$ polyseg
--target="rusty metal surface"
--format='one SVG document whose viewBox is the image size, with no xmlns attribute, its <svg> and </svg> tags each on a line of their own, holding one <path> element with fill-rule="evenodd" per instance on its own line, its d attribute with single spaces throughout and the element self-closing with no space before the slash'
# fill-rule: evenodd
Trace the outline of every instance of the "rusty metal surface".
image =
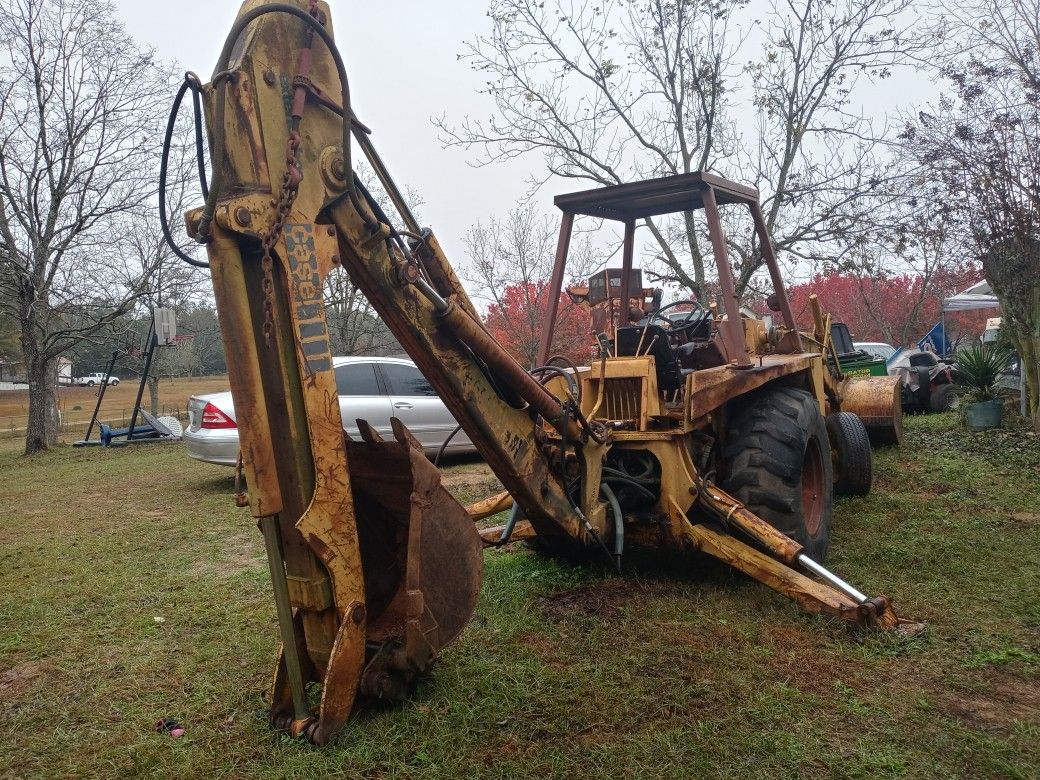
<svg viewBox="0 0 1040 780">
<path fill-rule="evenodd" d="M 476 530 L 474 522 L 514 503 L 524 519 L 515 525 L 513 540 L 539 536 L 548 544 L 606 545 L 630 539 L 661 547 L 697 546 L 813 610 L 862 624 L 900 625 L 884 597 L 861 604 L 791 568 L 799 547 L 703 480 L 693 446 L 702 429 L 725 435 L 725 405 L 771 382 L 803 386 L 824 404 L 823 355 L 800 351 L 797 331 L 785 334 L 780 355 L 748 354 L 767 347 L 764 333 L 742 323 L 717 206 L 721 202 L 744 203 L 758 193 L 706 175 L 697 179 L 722 282 L 727 318 L 719 323 L 733 366 L 706 367 L 691 374 L 684 387 L 667 396 L 658 391 L 655 357 L 603 358 L 599 365 L 576 373 L 583 389 L 580 414 L 564 408 L 571 400 L 547 390 L 491 339 L 436 238 L 402 213 L 406 230 L 398 237 L 376 204 L 358 196 L 351 183 L 350 150 L 343 148 L 343 115 L 361 135 L 328 48 L 311 46 L 313 21 L 284 16 L 256 20 L 235 45 L 227 74 L 219 74 L 227 102 L 214 112 L 215 90 L 207 87 L 209 131 L 227 139 L 225 156 L 215 161 L 224 188 L 214 196 L 208 250 L 239 426 L 252 515 L 277 518 L 295 653 L 280 653 L 275 676 L 271 721 L 321 745 L 336 735 L 361 697 L 400 698 L 472 616 L 482 579 L 482 543 L 498 542 L 503 528 Z M 361 441 L 344 440 L 322 301 L 323 277 L 339 262 L 421 370 L 501 481 L 507 493 L 464 510 L 451 496 L 407 429 L 395 420 L 393 441 L 383 441 L 370 425 L 358 420 Z M 635 450 L 659 465 L 645 518 L 608 508 L 600 497 L 607 455 L 631 456 Z M 305 681 L 324 683 L 319 711 L 300 718 L 290 688 L 297 666 Z M 774 553 L 773 558 L 725 533 L 690 521 L 702 508 Z M 627 188 L 654 209 L 676 196 L 675 182 L 659 182 Z M 842 400 L 869 422 L 869 393 L 856 381 L 842 386 Z M 575 205 L 561 229 L 552 283 L 556 291 L 562 282 Z M 357 141 L 396 201 L 401 199 L 366 136 Z M 293 5 L 329 27 L 327 4 L 293 0 Z M 624 270 L 632 264 L 634 216 L 626 220 Z M 775 285 L 783 289 L 769 241 L 762 248 Z M 630 274 L 625 272 L 621 302 L 630 305 Z M 266 5 L 262 0 L 247 0 L 242 14 Z M 540 345 L 546 356 L 552 335 L 547 329 Z M 327 95 L 343 95 L 339 112 Z"/>
<path fill-rule="evenodd" d="M 285 120 L 291 95 L 298 119 L 312 90 L 299 90 L 297 55 L 310 37 L 297 22 L 264 17 L 246 30 L 236 49 L 223 131 L 231 143 L 221 164 L 228 194 L 217 203 L 207 246 L 235 401 L 251 510 L 256 517 L 278 515 L 273 529 L 281 548 L 278 572 L 284 567 L 286 591 L 296 615 L 289 628 L 297 653 L 280 654 L 275 674 L 271 718 L 275 724 L 322 745 L 340 729 L 352 711 L 363 679 L 377 663 L 368 644 L 373 636 L 404 650 L 378 656 L 379 674 L 409 680 L 426 668 L 445 643 L 457 635 L 472 613 L 482 574 L 481 543 L 464 509 L 440 486 L 439 475 L 400 425 L 396 431 L 400 442 L 358 444 L 369 449 L 395 448 L 388 469 L 410 482 L 397 513 L 372 497 L 373 485 L 386 485 L 385 474 L 367 474 L 360 465 L 381 462 L 371 451 L 356 456 L 364 463 L 352 468 L 347 459 L 322 298 L 323 279 L 338 252 L 336 230 L 314 222 L 327 194 L 319 176 L 303 180 L 294 168 L 297 152 L 307 161 L 320 157 L 309 132 L 296 136 Z M 323 682 L 321 704 L 312 716 L 295 712 L 291 680 L 302 674 L 305 682 Z M 325 89 L 338 88 L 326 56 L 300 58 L 312 81 Z M 396 529 L 373 548 L 362 549 L 373 527 Z M 399 576 L 386 597 L 387 555 L 399 562 Z M 360 506 L 355 503 L 357 478 L 365 478 Z M 327 17 L 327 5 L 311 3 L 308 7 Z M 242 12 L 264 4 L 249 1 Z M 257 77 L 260 69 L 277 77 Z"/>
<path fill-rule="evenodd" d="M 513 499 L 507 490 L 486 499 L 474 503 L 466 507 L 466 511 L 474 522 L 482 520 L 509 509 L 513 506 Z"/>
<path fill-rule="evenodd" d="M 719 326 L 724 338 L 728 359 L 735 362 L 738 367 L 746 367 L 752 364 L 746 347 L 741 319 L 739 299 L 736 292 L 728 248 L 722 225 L 714 190 L 709 186 L 703 193 L 704 209 L 719 278 L 726 318 Z"/>
<path fill-rule="evenodd" d="M 743 504 L 710 481 L 697 480 L 699 504 L 711 513 L 727 527 L 734 526 L 766 549 L 775 557 L 789 566 L 795 565 L 798 556 L 803 550 L 802 546 L 753 513 Z"/>
<path fill-rule="evenodd" d="M 792 348 L 796 351 L 801 351 L 802 347 L 798 336 L 796 323 L 777 260 L 774 246 L 760 204 L 757 199 L 749 205 L 761 251 L 769 273 L 772 285 L 783 319 L 785 327 L 794 334 Z"/>
<path fill-rule="evenodd" d="M 526 541 L 533 539 L 538 535 L 531 523 L 525 520 L 521 520 L 516 523 L 510 536 L 510 542 Z M 481 539 L 486 546 L 496 547 L 500 545 L 501 536 L 507 526 L 505 524 L 496 526 L 480 529 L 479 534 Z"/>
<path fill-rule="evenodd" d="M 631 321 L 631 308 L 629 302 L 631 298 L 631 279 L 633 263 L 635 231 L 635 222 L 630 220 L 625 223 L 622 258 L 621 293 L 621 305 L 616 327 L 623 327 L 629 325 Z"/>
<path fill-rule="evenodd" d="M 512 358 L 480 323 L 459 306 L 452 305 L 442 316 L 444 324 L 498 376 L 503 380 L 547 422 L 571 440 L 583 439 L 583 433 L 574 419 L 567 415 L 558 400 Z"/>
<path fill-rule="evenodd" d="M 703 524 L 691 524 L 678 507 L 673 507 L 672 513 L 683 526 L 683 533 L 691 546 L 724 562 L 791 599 L 807 612 L 831 616 L 862 627 L 900 630 L 904 633 L 913 633 L 922 630 L 922 624 L 899 618 L 889 600 L 883 596 L 872 598 L 861 604 L 830 585 L 809 577 L 799 571 L 732 536 Z"/>
<path fill-rule="evenodd" d="M 537 365 L 541 366 L 546 364 L 550 356 L 555 322 L 557 317 L 559 302 L 561 297 L 566 265 L 573 227 L 574 215 L 565 213 L 562 220 L 549 288 L 549 310 L 545 318 L 540 338 Z"/>
<path fill-rule="evenodd" d="M 862 420 L 873 444 L 896 445 L 903 443 L 903 418 L 900 377 L 851 377 L 841 383 L 841 410 L 856 413 Z"/>
<path fill-rule="evenodd" d="M 750 204 L 758 201 L 759 194 L 756 189 L 704 171 L 668 176 L 559 195 L 554 200 L 555 205 L 565 213 L 586 215 L 624 222 L 665 214 L 698 209 L 703 207 L 703 194 L 708 187 L 716 190 L 718 202 L 724 204 Z"/>
<path fill-rule="evenodd" d="M 713 412 L 729 401 L 778 379 L 800 375 L 807 381 L 812 368 L 821 364 L 821 356 L 809 353 L 790 355 L 773 355 L 762 357 L 746 369 L 740 370 L 728 365 L 697 371 L 690 375 L 688 382 L 687 403 L 688 409 L 687 418 L 691 420 Z"/>
</svg>

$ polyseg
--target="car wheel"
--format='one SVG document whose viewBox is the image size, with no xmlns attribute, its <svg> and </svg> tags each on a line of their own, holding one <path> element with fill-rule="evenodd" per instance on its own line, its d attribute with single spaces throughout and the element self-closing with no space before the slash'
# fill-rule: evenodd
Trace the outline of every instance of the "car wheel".
<svg viewBox="0 0 1040 780">
<path fill-rule="evenodd" d="M 89 387 L 93 387 L 95 383 L 93 380 L 91 380 L 87 382 L 87 386 Z"/>
<path fill-rule="evenodd" d="M 827 416 L 826 424 L 831 443 L 834 460 L 834 493 L 841 496 L 864 496 L 869 494 L 872 483 L 872 451 L 866 428 L 862 421 L 856 414 L 849 412 L 841 412 Z"/>
</svg>

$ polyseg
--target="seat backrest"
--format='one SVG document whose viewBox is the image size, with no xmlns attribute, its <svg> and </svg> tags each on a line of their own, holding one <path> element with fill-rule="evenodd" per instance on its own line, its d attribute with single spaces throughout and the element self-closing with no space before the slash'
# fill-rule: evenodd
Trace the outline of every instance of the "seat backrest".
<svg viewBox="0 0 1040 780">
<path fill-rule="evenodd" d="M 632 356 L 649 354 L 654 356 L 659 390 L 666 392 L 671 392 L 680 388 L 683 383 L 681 368 L 668 340 L 667 330 L 658 325 L 639 325 L 619 328 L 617 332 L 616 349 L 617 356 Z"/>
<path fill-rule="evenodd" d="M 831 326 L 831 339 L 838 355 L 843 356 L 853 354 L 857 352 L 855 347 L 848 326 L 844 323 L 833 323 Z"/>
</svg>

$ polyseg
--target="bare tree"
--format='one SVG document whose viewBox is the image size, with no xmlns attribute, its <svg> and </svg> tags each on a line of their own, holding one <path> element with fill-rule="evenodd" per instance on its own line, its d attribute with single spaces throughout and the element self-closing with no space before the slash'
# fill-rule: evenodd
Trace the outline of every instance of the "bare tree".
<svg viewBox="0 0 1040 780">
<path fill-rule="evenodd" d="M 889 204 L 899 173 L 891 164 L 882 143 L 887 128 L 878 126 L 856 109 L 856 88 L 863 82 L 876 82 L 890 77 L 894 68 L 909 62 L 927 47 L 927 39 L 913 30 L 916 19 L 910 18 L 911 0 L 773 0 L 764 22 L 768 42 L 761 58 L 747 67 L 759 116 L 757 142 L 738 155 L 740 170 L 750 172 L 763 195 L 766 222 L 778 250 L 793 258 L 819 264 L 829 260 L 853 239 L 875 232 L 879 215 Z M 733 246 L 740 260 L 739 284 L 746 287 L 763 262 L 752 242 Z"/>
<path fill-rule="evenodd" d="M 327 276 L 325 284 L 325 303 L 333 353 L 339 355 L 387 355 L 402 354 L 404 350 L 385 324 L 378 316 L 368 300 L 343 269 L 337 267 Z"/>
<path fill-rule="evenodd" d="M 128 212 L 121 221 L 125 257 L 138 268 L 150 270 L 143 283 L 136 307 L 138 314 L 150 318 L 155 308 L 171 308 L 178 314 L 204 297 L 208 297 L 212 288 L 209 275 L 200 267 L 190 265 L 177 256 L 163 236 L 157 208 L 149 207 Z M 167 176 L 166 206 L 175 223 L 183 223 L 177 217 L 202 200 L 196 165 L 196 151 L 190 127 L 175 127 Z M 161 377 L 182 375 L 199 356 L 193 342 L 156 347 L 147 379 L 150 407 L 153 414 L 157 413 Z M 186 239 L 179 241 L 181 250 L 201 261 L 199 245 Z M 183 232 L 183 224 L 174 231 Z"/>
<path fill-rule="evenodd" d="M 798 258 L 819 259 L 830 241 L 853 230 L 874 206 L 887 170 L 877 146 L 882 131 L 854 113 L 854 90 L 860 82 L 883 79 L 925 45 L 908 34 L 910 0 L 777 0 L 764 17 L 762 34 L 751 37 L 737 22 L 747 4 L 741 0 L 697 0 L 599 3 L 498 0 L 491 6 L 492 32 L 469 45 L 464 54 L 474 69 L 484 74 L 497 111 L 490 120 L 438 121 L 445 143 L 480 150 L 479 165 L 533 151 L 544 154 L 548 175 L 579 178 L 606 185 L 648 177 L 710 169 L 738 179 L 752 178 L 763 194 L 768 222 L 779 250 Z M 675 222 L 647 220 L 663 270 L 660 276 L 702 294 L 705 283 L 704 229 L 689 212 Z M 733 240 L 743 289 L 763 264 L 748 231 L 734 231 L 749 238 Z M 733 124 L 743 92 L 758 111 L 758 125 L 742 135 Z M 746 54 L 753 62 L 741 71 L 736 63 Z"/>
<path fill-rule="evenodd" d="M 684 0 L 677 2 L 544 3 L 531 0 L 496 0 L 490 9 L 493 31 L 468 46 L 465 55 L 475 70 L 488 74 L 488 92 L 494 100 L 497 115 L 486 121 L 466 119 L 457 128 L 443 118 L 438 123 L 446 143 L 481 150 L 480 165 L 534 151 L 544 154 L 548 174 L 608 185 L 654 176 L 685 173 L 711 168 L 732 151 L 734 132 L 725 115 L 729 100 L 727 81 L 735 72 L 735 54 L 740 39 L 730 31 L 731 12 L 744 0 Z M 697 291 L 705 282 L 701 232 L 694 228 L 692 214 L 686 214 L 678 234 L 650 218 L 645 221 L 669 270 L 683 284 Z"/>
<path fill-rule="evenodd" d="M 533 366 L 536 358 L 536 349 L 549 305 L 549 282 L 553 269 L 559 224 L 552 216 L 540 213 L 532 204 L 518 203 L 506 216 L 476 223 L 464 236 L 468 260 L 462 271 L 463 278 L 470 284 L 476 298 L 494 309 L 498 326 L 503 330 L 525 334 L 518 342 L 524 344 L 520 358 Z M 589 234 L 575 231 L 568 256 L 567 279 L 573 283 L 581 282 L 606 261 L 606 255 L 595 247 Z M 591 337 L 591 331 L 581 336 Z"/>
<path fill-rule="evenodd" d="M 493 217 L 485 222 L 478 222 L 468 230 L 463 239 L 469 261 L 462 271 L 464 279 L 472 285 L 478 299 L 501 305 L 503 290 L 510 285 L 540 283 L 548 280 L 553 270 L 559 222 L 550 215 L 540 213 L 532 204 L 520 202 L 502 219 Z M 588 235 L 575 230 L 567 266 L 571 281 L 585 281 L 598 263 L 602 264 L 606 258 L 594 249 Z"/>
<path fill-rule="evenodd" d="M 949 202 L 957 206 L 973 240 L 974 253 L 1001 304 L 1004 330 L 1020 354 L 1030 411 L 1035 425 L 1040 429 L 1040 143 L 1040 7 L 1040 0 L 964 0 L 958 3 L 944 3 L 940 26 L 947 46 L 938 52 L 938 67 L 954 88 L 939 104 L 909 121 L 902 141 L 933 180 L 942 184 Z"/>
<path fill-rule="evenodd" d="M 144 207 L 154 192 L 155 168 L 162 119 L 155 107 L 165 102 L 170 86 L 150 51 L 138 50 L 116 18 L 113 6 L 103 0 L 3 0 L 0 4 L 0 36 L 9 52 L 5 67 L 0 68 L 0 284 L 6 289 L 0 299 L 20 324 L 20 339 L 30 386 L 30 399 L 25 452 L 32 453 L 47 448 L 57 437 L 56 360 L 67 348 L 129 311 L 145 289 L 151 269 L 125 257 L 116 222 L 129 212 Z"/>
<path fill-rule="evenodd" d="M 342 268 L 333 268 L 325 280 L 325 305 L 333 353 L 339 355 L 401 355 L 404 350 L 365 296 Z M 394 213 L 393 202 L 366 161 L 359 160 L 357 173 L 381 209 L 387 213 Z M 414 216 L 421 219 L 419 210 L 423 204 L 422 197 L 406 184 L 403 194 Z"/>
</svg>

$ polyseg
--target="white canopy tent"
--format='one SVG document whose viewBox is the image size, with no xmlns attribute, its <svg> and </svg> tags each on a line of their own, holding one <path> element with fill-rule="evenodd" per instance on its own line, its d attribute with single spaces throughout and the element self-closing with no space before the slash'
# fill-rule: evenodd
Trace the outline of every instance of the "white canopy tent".
<svg viewBox="0 0 1040 780">
<path fill-rule="evenodd" d="M 945 338 L 945 317 L 947 312 L 965 311 L 992 308 L 999 308 L 999 302 L 987 281 L 983 279 L 965 290 L 943 300 L 941 311 L 942 315 L 943 333 Z M 1024 377 L 1020 375 L 1020 413 L 1024 416 L 1026 412 L 1026 403 Z"/>
<path fill-rule="evenodd" d="M 986 280 L 982 280 L 963 291 L 943 300 L 942 307 L 942 312 L 974 310 L 999 307 L 999 303 L 990 286 Z"/>
</svg>

